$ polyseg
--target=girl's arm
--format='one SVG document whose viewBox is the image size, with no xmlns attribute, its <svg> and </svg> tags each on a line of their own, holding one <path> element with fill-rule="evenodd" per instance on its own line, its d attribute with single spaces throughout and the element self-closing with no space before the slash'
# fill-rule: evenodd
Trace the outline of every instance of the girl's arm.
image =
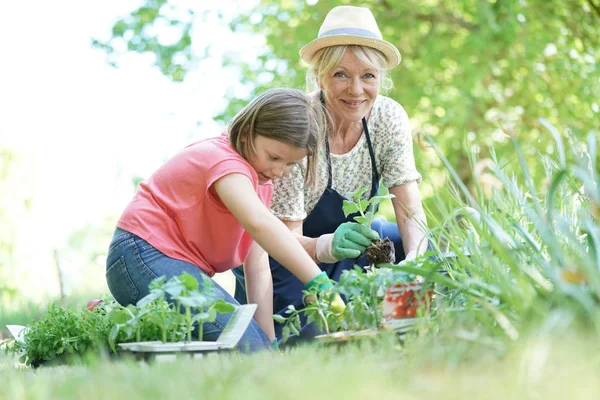
<svg viewBox="0 0 600 400">
<path fill-rule="evenodd" d="M 426 235 L 427 220 L 422 205 L 420 193 L 416 181 L 412 181 L 398 186 L 390 187 L 388 191 L 396 196 L 392 200 L 400 235 L 401 236 L 406 256 L 406 260 L 414 259 L 416 256 L 424 254 L 427 250 L 428 242 Z"/>
<path fill-rule="evenodd" d="M 249 304 L 257 304 L 258 306 L 255 316 L 255 319 L 272 342 L 275 338 L 275 334 L 273 318 L 273 296 L 272 279 L 268 259 L 268 254 L 255 241 L 252 245 L 250 252 L 244 263 L 244 271 L 246 283 L 247 300 Z"/>
<path fill-rule="evenodd" d="M 244 175 L 235 173 L 227 175 L 215 182 L 213 186 L 220 199 L 223 203 L 251 236 L 265 251 L 285 267 L 301 281 L 305 284 L 322 272 L 303 248 L 289 229 L 276 217 L 270 211 L 262 202 L 256 193 L 251 181 Z"/>
<path fill-rule="evenodd" d="M 312 238 L 303 236 L 303 220 L 297 221 L 292 221 L 282 220 L 282 221 L 294 235 L 305 251 L 309 254 L 313 261 L 317 263 L 322 262 L 317 258 L 316 243 L 318 238 Z"/>
</svg>

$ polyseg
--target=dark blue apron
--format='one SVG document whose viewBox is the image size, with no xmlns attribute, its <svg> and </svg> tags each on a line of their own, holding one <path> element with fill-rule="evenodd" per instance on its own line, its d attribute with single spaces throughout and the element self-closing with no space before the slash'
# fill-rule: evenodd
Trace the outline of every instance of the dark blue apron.
<svg viewBox="0 0 600 400">
<path fill-rule="evenodd" d="M 325 139 L 328 168 L 328 184 L 316 205 L 303 223 L 303 236 L 315 238 L 325 234 L 333 233 L 343 222 L 353 221 L 354 215 L 344 216 L 343 209 L 343 202 L 346 198 L 332 188 L 332 171 L 330 150 L 327 135 Z M 304 284 L 270 256 L 269 260 L 273 279 L 273 305 L 275 313 L 283 315 L 289 304 L 293 304 L 298 309 L 302 309 L 302 292 L 305 288 Z M 404 260 L 404 251 L 396 223 L 377 218 L 372 224 L 372 228 L 377 231 L 381 237 L 388 237 L 394 242 L 396 254 L 396 260 Z M 328 274 L 329 278 L 338 281 L 343 271 L 350 269 L 356 264 L 362 266 L 367 264 L 365 255 L 358 259 L 348 259 L 333 263 L 319 263 L 319 267 Z M 362 122 L 365 136 L 368 146 L 372 169 L 372 176 L 370 197 L 376 196 L 379 188 L 379 175 L 377 171 L 374 153 L 368 129 L 366 120 L 363 116 Z M 275 323 L 277 337 L 281 338 L 282 325 Z M 323 97 L 321 92 L 321 100 L 324 105 Z M 318 334 L 318 331 L 308 335 Z"/>
</svg>

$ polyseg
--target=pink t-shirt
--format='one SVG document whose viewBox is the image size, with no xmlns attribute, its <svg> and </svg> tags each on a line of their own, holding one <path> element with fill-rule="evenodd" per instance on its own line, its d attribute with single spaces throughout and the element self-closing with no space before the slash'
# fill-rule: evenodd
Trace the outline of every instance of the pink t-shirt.
<svg viewBox="0 0 600 400">
<path fill-rule="evenodd" d="M 185 148 L 165 163 L 147 180 L 141 183 L 135 196 L 124 212 L 117 224 L 119 228 L 135 234 L 169 257 L 189 262 L 199 267 L 211 277 L 216 273 L 223 272 L 242 264 L 248 255 L 253 239 L 218 198 L 214 197 L 209 190 L 214 182 L 228 174 L 239 173 L 247 176 L 252 182 L 259 197 L 265 205 L 269 207 L 273 191 L 271 181 L 260 186 L 256 172 L 249 163 L 234 150 L 225 132 L 222 136 L 198 141 Z"/>
</svg>

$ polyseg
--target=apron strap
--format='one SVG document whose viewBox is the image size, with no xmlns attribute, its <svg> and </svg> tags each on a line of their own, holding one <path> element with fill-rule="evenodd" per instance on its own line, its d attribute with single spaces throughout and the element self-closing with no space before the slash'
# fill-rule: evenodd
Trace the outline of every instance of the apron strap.
<svg viewBox="0 0 600 400">
<path fill-rule="evenodd" d="M 370 157 L 372 169 L 372 183 L 370 197 L 375 196 L 378 190 L 379 177 L 376 165 L 375 157 L 374 152 L 370 138 L 366 119 L 363 116 L 362 122 L 364 131 L 368 146 Z"/>
</svg>

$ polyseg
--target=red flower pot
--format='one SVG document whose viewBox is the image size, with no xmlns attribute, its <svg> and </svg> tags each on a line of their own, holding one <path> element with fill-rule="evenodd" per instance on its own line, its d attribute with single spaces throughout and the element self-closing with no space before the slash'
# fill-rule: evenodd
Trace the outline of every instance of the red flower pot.
<svg viewBox="0 0 600 400">
<path fill-rule="evenodd" d="M 433 291 L 429 290 L 423 292 L 423 284 L 413 282 L 404 284 L 395 284 L 388 287 L 386 291 L 383 303 L 383 319 L 392 319 L 415 318 L 417 309 L 423 304 L 430 304 L 432 299 Z"/>
</svg>

